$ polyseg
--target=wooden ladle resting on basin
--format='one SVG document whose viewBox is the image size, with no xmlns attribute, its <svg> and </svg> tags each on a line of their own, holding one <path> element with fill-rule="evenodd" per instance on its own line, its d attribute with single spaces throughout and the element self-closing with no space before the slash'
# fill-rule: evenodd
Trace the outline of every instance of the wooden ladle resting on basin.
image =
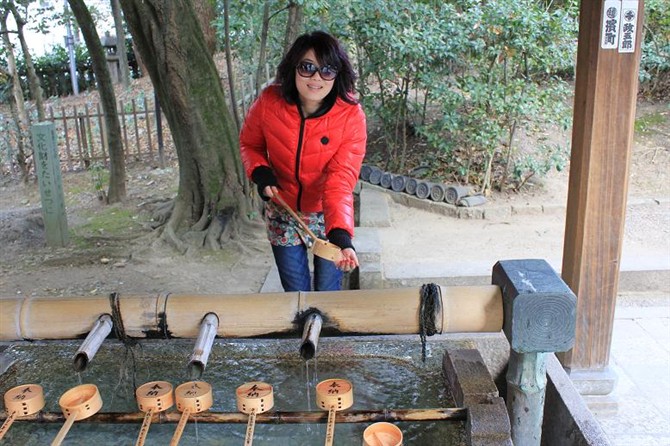
<svg viewBox="0 0 670 446">
<path fill-rule="evenodd" d="M 37 384 L 25 384 L 13 388 L 7 391 L 4 396 L 4 401 L 6 410 L 9 416 L 0 428 L 0 441 L 3 438 L 16 418 L 33 414 L 39 412 L 45 405 L 43 390 L 41 386 Z"/>
<path fill-rule="evenodd" d="M 303 231 L 304 230 L 312 239 L 312 243 L 310 250 L 314 255 L 331 261 L 337 263 L 342 259 L 341 249 L 336 245 L 327 241 L 318 238 L 309 228 L 304 222 L 279 195 L 275 195 L 274 197 L 286 210 L 293 218 Z"/>
<path fill-rule="evenodd" d="M 66 418 L 66 421 L 51 445 L 54 446 L 59 446 L 62 442 L 75 421 L 85 419 L 97 413 L 102 407 L 103 403 L 99 392 L 97 386 L 90 384 L 83 384 L 70 389 L 63 394 L 59 400 L 59 404 Z"/>
</svg>

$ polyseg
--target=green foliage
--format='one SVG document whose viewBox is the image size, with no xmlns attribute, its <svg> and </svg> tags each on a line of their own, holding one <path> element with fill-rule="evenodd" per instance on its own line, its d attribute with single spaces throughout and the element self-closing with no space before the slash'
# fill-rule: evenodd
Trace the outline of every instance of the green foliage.
<svg viewBox="0 0 670 446">
<path fill-rule="evenodd" d="M 670 9 L 666 0 L 646 0 L 645 5 L 645 17 L 644 40 L 642 46 L 642 52 L 639 76 L 642 92 L 650 96 L 658 98 L 663 97 L 667 98 L 670 93 Z"/>
<path fill-rule="evenodd" d="M 518 187 L 525 175 L 539 173 L 562 151 L 549 150 L 546 146 L 537 147 L 534 153 L 516 154 L 515 139 L 517 129 L 552 124 L 569 127 L 569 107 L 563 100 L 569 96 L 568 85 L 560 79 L 572 76 L 575 57 L 576 17 L 567 11 L 574 11 L 575 2 L 570 1 L 567 10 L 553 8 L 534 1 L 491 0 L 483 4 L 476 0 L 461 0 L 449 2 L 391 2 L 383 0 L 350 1 L 342 13 L 345 33 L 358 57 L 359 70 L 364 81 L 361 85 L 362 99 L 371 121 L 380 127 L 382 140 L 387 149 L 387 169 L 405 172 L 418 144 L 408 147 L 416 134 L 442 154 L 432 173 L 462 181 L 480 184 L 482 188 L 503 187 L 511 179 Z M 524 162 L 521 169 L 514 165 L 529 156 L 538 158 L 536 163 Z"/>
<path fill-rule="evenodd" d="M 654 128 L 655 127 L 663 125 L 667 120 L 666 113 L 660 112 L 650 113 L 639 118 L 635 119 L 634 127 L 635 133 L 639 133 L 643 134 L 648 133 L 652 133 Z"/>
<path fill-rule="evenodd" d="M 33 61 L 37 75 L 40 77 L 40 82 L 46 96 L 64 96 L 72 93 L 72 86 L 70 72 L 70 66 L 68 50 L 64 46 L 57 45 L 52 48 L 50 52 L 40 56 L 33 57 Z M 80 91 L 84 91 L 91 85 L 95 85 L 92 63 L 85 45 L 80 44 L 75 46 L 75 53 L 76 69 L 78 73 L 78 79 Z M 19 73 L 26 97 L 29 98 L 30 92 L 27 86 L 27 71 L 24 58 L 17 58 L 17 69 Z"/>
<path fill-rule="evenodd" d="M 128 236 L 130 233 L 139 232 L 142 228 L 142 222 L 139 218 L 134 210 L 116 206 L 109 206 L 97 210 L 89 215 L 85 224 L 74 227 L 71 231 L 74 240 L 84 241 L 91 237 L 102 236 L 111 237 L 115 236 L 120 237 Z"/>
<path fill-rule="evenodd" d="M 88 170 L 91 176 L 92 183 L 95 191 L 100 200 L 103 201 L 106 199 L 106 195 L 105 188 L 109 181 L 109 172 L 105 166 L 101 163 L 96 162 L 91 165 Z"/>
</svg>

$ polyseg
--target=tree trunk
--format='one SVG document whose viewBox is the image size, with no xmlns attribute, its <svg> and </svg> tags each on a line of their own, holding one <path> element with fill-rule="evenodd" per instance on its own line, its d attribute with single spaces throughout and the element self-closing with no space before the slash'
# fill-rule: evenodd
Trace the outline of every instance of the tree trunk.
<svg viewBox="0 0 670 446">
<path fill-rule="evenodd" d="M 80 28 L 90 56 L 97 81 L 99 93 L 105 120 L 110 158 L 110 182 L 107 196 L 110 203 L 122 201 L 126 196 L 126 184 L 125 163 L 121 135 L 121 130 L 116 105 L 116 100 L 111 78 L 107 65 L 105 54 L 90 13 L 83 0 L 67 0 Z"/>
<path fill-rule="evenodd" d="M 215 0 L 193 0 L 193 6 L 201 27 L 209 54 L 212 55 L 216 52 L 217 42 L 216 30 L 213 25 L 213 22 L 216 18 Z"/>
<path fill-rule="evenodd" d="M 229 89 L 230 93 L 233 117 L 235 121 L 238 133 L 241 128 L 241 121 L 239 115 L 235 87 L 235 78 L 236 78 L 234 70 L 230 39 L 229 0 L 224 0 L 224 30 L 225 52 Z"/>
<path fill-rule="evenodd" d="M 27 160 L 28 156 L 25 149 L 27 141 L 25 137 L 30 125 L 29 117 L 26 110 L 22 87 L 19 79 L 13 47 L 9 38 L 7 26 L 8 10 L 4 10 L 0 16 L 0 33 L 6 50 L 7 70 L 12 80 L 12 91 L 17 114 L 19 119 L 16 123 L 17 129 L 18 150 L 16 160 L 19 166 L 24 183 L 28 182 L 28 176 L 29 172 Z"/>
<path fill-rule="evenodd" d="M 295 2 L 291 1 L 289 5 L 289 10 L 284 42 L 284 53 L 288 52 L 288 51 L 300 33 L 303 19 L 303 7 Z"/>
<path fill-rule="evenodd" d="M 179 161 L 179 188 L 172 212 L 163 229 L 162 237 L 184 252 L 189 246 L 184 241 L 185 233 L 198 231 L 202 238 L 190 234 L 187 238 L 215 248 L 230 235 L 229 231 L 237 228 L 235 223 L 249 208 L 242 189 L 244 175 L 239 156 L 237 132 L 226 103 L 218 72 L 208 49 L 197 17 L 191 2 L 187 0 L 174 0 L 169 2 L 158 0 L 121 0 L 121 5 L 135 43 L 147 68 L 170 128 Z"/>
<path fill-rule="evenodd" d="M 110 0 L 112 13 L 114 19 L 117 45 L 117 54 L 119 58 L 119 62 L 121 78 L 121 83 L 125 88 L 129 87 L 130 81 L 128 60 L 126 46 L 125 35 L 120 7 L 119 0 Z"/>
<path fill-rule="evenodd" d="M 255 93 L 257 97 L 260 94 L 264 76 L 263 75 L 266 62 L 267 44 L 269 25 L 269 20 L 270 2 L 266 0 L 264 5 L 263 14 L 261 34 L 258 63 L 256 72 L 255 87 Z"/>
<path fill-rule="evenodd" d="M 23 31 L 26 22 L 20 14 L 13 2 L 9 2 L 8 6 L 10 9 L 17 25 L 18 36 L 24 57 L 27 73 L 29 83 L 29 87 L 32 98 L 34 100 L 38 116 L 38 121 L 44 121 L 46 118 L 45 108 L 43 98 L 43 94 L 39 79 L 36 73 L 30 50 L 27 45 Z"/>
</svg>

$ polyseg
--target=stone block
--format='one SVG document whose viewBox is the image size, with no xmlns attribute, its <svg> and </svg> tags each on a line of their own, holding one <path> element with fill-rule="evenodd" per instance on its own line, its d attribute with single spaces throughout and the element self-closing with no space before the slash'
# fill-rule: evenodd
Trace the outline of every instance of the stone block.
<svg viewBox="0 0 670 446">
<path fill-rule="evenodd" d="M 476 404 L 468 407 L 468 412 L 466 424 L 467 440 L 467 444 L 471 446 L 512 446 L 511 433 L 511 427 L 505 403 L 502 398 L 497 398 L 490 404 Z"/>
<path fill-rule="evenodd" d="M 479 351 L 475 349 L 461 349 L 457 350 L 447 350 L 444 356 L 443 363 L 443 371 L 448 383 L 450 389 L 458 406 L 465 407 L 476 404 L 488 404 L 499 397 L 499 393 L 482 357 Z"/>
<path fill-rule="evenodd" d="M 366 185 L 362 189 L 360 195 L 360 227 L 390 227 L 390 213 L 387 194 L 382 190 Z"/>
<path fill-rule="evenodd" d="M 383 271 L 381 263 L 363 263 L 359 268 L 359 285 L 360 289 L 384 289 L 384 282 Z"/>
<path fill-rule="evenodd" d="M 484 209 L 484 214 L 483 218 L 488 220 L 497 219 L 509 218 L 512 214 L 510 206 L 492 206 Z"/>
<path fill-rule="evenodd" d="M 514 205 L 510 208 L 513 215 L 531 216 L 535 216 L 543 214 L 543 209 L 541 205 Z"/>
<path fill-rule="evenodd" d="M 357 227 L 355 230 L 355 236 L 353 242 L 361 265 L 367 263 L 377 263 L 381 262 L 381 255 L 382 251 L 381 240 L 379 236 L 379 232 L 377 228 L 369 227 Z"/>
<path fill-rule="evenodd" d="M 458 208 L 458 217 L 461 219 L 484 219 L 484 208 L 462 207 Z"/>
<path fill-rule="evenodd" d="M 499 286 L 503 292 L 504 325 L 503 329 L 512 349 L 519 353 L 560 352 L 569 350 L 574 345 L 576 321 L 576 297 L 567 285 L 546 261 L 541 259 L 520 259 L 516 260 L 502 260 L 493 265 L 492 284 Z"/>
</svg>

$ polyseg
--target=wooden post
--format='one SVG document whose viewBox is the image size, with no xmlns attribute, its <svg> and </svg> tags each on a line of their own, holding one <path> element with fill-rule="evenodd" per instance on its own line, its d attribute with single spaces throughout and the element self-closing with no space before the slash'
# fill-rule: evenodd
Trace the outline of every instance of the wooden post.
<svg viewBox="0 0 670 446">
<path fill-rule="evenodd" d="M 572 147 L 562 270 L 562 277 L 578 297 L 578 320 L 574 349 L 558 357 L 574 381 L 579 371 L 590 371 L 588 390 L 582 393 L 607 394 L 613 390 L 615 379 L 608 368 L 620 264 L 637 93 L 641 35 L 643 20 L 643 1 L 623 1 L 623 12 L 620 2 L 582 1 L 581 6 L 576 77 Z M 637 10 L 624 8 L 628 5 L 637 6 Z M 574 382 L 580 391 L 587 388 Z"/>
<path fill-rule="evenodd" d="M 67 116 L 64 107 L 61 107 L 61 117 L 63 121 L 63 129 L 66 148 L 67 161 L 68 165 L 68 169 L 71 171 L 73 170 L 71 150 L 70 151 L 69 132 L 68 134 Z"/>
<path fill-rule="evenodd" d="M 55 126 L 52 122 L 40 122 L 32 126 L 31 130 L 35 155 L 35 159 L 41 197 L 42 211 L 45 227 L 47 245 L 65 247 L 69 241 L 69 236 L 65 208 L 59 157 L 57 150 Z"/>
<path fill-rule="evenodd" d="M 160 169 L 165 168 L 164 147 L 162 128 L 162 118 L 159 99 L 157 92 L 154 88 L 155 113 L 157 132 L 158 158 L 159 156 Z"/>
<path fill-rule="evenodd" d="M 514 444 L 523 446 L 540 445 L 546 388 L 546 375 L 547 353 L 567 351 L 574 345 L 576 318 L 576 297 L 546 261 L 542 260 L 510 260 L 497 262 L 493 269 L 492 282 L 502 289 L 504 319 L 503 330 L 510 343 L 511 349 L 507 375 L 507 396 L 506 400 L 512 431 L 512 440 Z"/>
</svg>

